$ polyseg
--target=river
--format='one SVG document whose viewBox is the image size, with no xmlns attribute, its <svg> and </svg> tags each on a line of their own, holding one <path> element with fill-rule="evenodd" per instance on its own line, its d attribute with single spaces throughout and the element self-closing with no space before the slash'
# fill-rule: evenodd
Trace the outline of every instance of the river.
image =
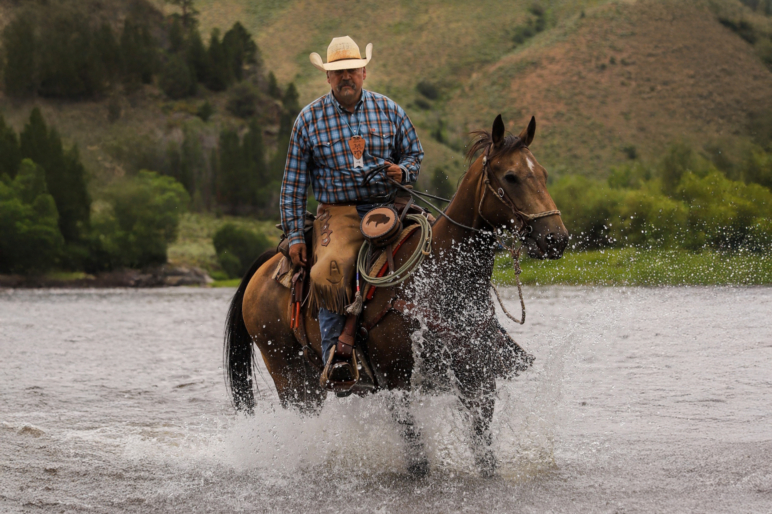
<svg viewBox="0 0 772 514">
<path fill-rule="evenodd" d="M 523 328 L 504 320 L 516 340 L 537 357 L 532 371 L 500 385 L 493 427 L 500 468 L 497 477 L 484 480 L 475 471 L 457 401 L 451 396 L 421 397 L 415 404 L 416 417 L 424 433 L 432 467 L 429 477 L 418 481 L 406 475 L 401 440 L 385 409 L 386 394 L 368 398 L 329 399 L 319 418 L 305 418 L 279 407 L 266 374 L 258 381 L 261 393 L 255 418 L 234 415 L 223 385 L 221 332 L 232 290 L 187 288 L 131 290 L 0 290 L 0 512 L 535 512 L 772 512 L 772 288 L 630 288 L 526 287 L 528 321 Z M 515 289 L 503 292 L 513 313 L 518 311 Z"/>
</svg>

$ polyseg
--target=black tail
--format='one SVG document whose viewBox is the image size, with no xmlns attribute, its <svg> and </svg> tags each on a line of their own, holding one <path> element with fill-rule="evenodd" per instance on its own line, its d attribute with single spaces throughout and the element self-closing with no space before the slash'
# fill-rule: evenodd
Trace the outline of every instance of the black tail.
<svg viewBox="0 0 772 514">
<path fill-rule="evenodd" d="M 245 291 L 252 277 L 260 267 L 277 253 L 275 249 L 269 249 L 259 256 L 249 269 L 243 278 L 231 302 L 226 320 L 224 340 L 224 368 L 226 385 L 231 395 L 233 404 L 237 411 L 242 411 L 249 414 L 253 413 L 255 403 L 253 382 L 254 368 L 254 346 L 243 319 L 242 304 Z"/>
</svg>

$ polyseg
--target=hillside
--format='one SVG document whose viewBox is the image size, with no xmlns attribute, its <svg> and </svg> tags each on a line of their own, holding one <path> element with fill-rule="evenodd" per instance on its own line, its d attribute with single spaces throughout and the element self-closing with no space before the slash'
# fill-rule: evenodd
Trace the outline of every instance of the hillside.
<svg viewBox="0 0 772 514">
<path fill-rule="evenodd" d="M 514 131 L 533 113 L 540 124 L 534 149 L 540 159 L 558 174 L 578 172 L 603 177 L 611 164 L 627 159 L 631 152 L 643 159 L 655 159 L 667 142 L 680 139 L 705 151 L 732 153 L 747 140 L 749 115 L 772 110 L 772 74 L 757 54 L 757 49 L 725 24 L 745 21 L 762 36 L 772 34 L 772 21 L 735 0 L 676 1 L 672 0 L 549 2 L 483 0 L 475 2 L 429 0 L 400 2 L 299 0 L 292 2 L 240 0 L 200 0 L 203 30 L 240 20 L 255 34 L 267 65 L 281 81 L 295 80 L 304 103 L 327 91 L 323 76 L 308 63 L 308 52 L 315 51 L 323 55 L 331 36 L 349 34 L 362 46 L 374 42 L 374 56 L 366 85 L 400 101 L 417 124 L 427 151 L 427 166 L 451 165 L 454 173 L 461 172 L 460 152 L 468 130 L 486 128 L 495 114 L 502 112 Z M 438 98 L 427 99 L 415 90 L 420 81 L 434 85 Z M 523 30 L 537 23 L 545 27 L 517 45 L 513 42 Z M 438 143 L 429 136 L 440 127 L 447 145 Z"/>
</svg>

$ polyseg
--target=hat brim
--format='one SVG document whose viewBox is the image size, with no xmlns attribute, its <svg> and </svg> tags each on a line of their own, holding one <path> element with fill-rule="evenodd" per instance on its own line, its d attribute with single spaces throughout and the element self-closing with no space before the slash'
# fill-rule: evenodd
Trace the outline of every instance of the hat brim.
<svg viewBox="0 0 772 514">
<path fill-rule="evenodd" d="M 347 59 L 324 64 L 321 57 L 318 53 L 310 53 L 310 62 L 318 69 L 322 71 L 331 71 L 347 69 L 356 69 L 364 67 L 368 64 L 372 57 L 372 43 L 368 43 L 366 47 L 366 59 Z"/>
</svg>

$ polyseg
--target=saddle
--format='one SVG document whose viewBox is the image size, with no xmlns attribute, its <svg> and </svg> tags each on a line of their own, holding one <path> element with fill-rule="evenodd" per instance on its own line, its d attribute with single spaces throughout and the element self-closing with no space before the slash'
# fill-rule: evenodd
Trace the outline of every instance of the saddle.
<svg viewBox="0 0 772 514">
<path fill-rule="evenodd" d="M 372 210 L 362 219 L 360 228 L 364 237 L 377 250 L 371 253 L 368 268 L 372 276 L 381 276 L 394 269 L 394 256 L 403 242 L 407 240 L 420 225 L 409 221 L 403 226 L 407 214 L 421 214 L 433 223 L 435 217 L 412 202 L 412 197 L 396 197 L 394 204 L 378 207 Z M 272 278 L 291 291 L 289 309 L 292 330 L 308 361 L 321 372 L 325 368 L 321 357 L 310 345 L 305 331 L 303 310 L 308 307 L 309 287 L 309 272 L 304 268 L 293 269 L 289 256 L 289 245 L 285 235 L 277 249 L 283 256 L 272 274 Z M 373 297 L 374 289 L 367 283 L 363 295 L 357 283 L 357 297 L 358 306 L 350 316 L 339 338 L 344 344 L 339 344 L 337 351 L 353 362 L 354 376 L 352 382 L 337 384 L 334 389 L 340 397 L 355 393 L 363 394 L 378 387 L 366 356 L 366 331 L 357 331 L 358 319 L 363 303 Z M 315 216 L 307 212 L 305 217 L 304 230 L 309 261 L 314 262 L 312 235 Z"/>
</svg>

